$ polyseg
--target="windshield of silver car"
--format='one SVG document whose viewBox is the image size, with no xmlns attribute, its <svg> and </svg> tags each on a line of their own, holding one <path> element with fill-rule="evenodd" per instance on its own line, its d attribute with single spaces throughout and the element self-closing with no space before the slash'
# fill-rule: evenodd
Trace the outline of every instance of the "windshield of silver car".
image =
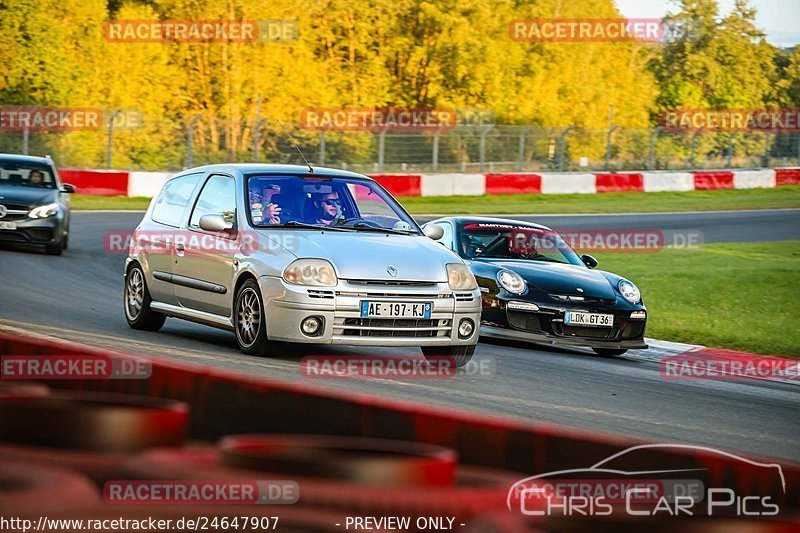
<svg viewBox="0 0 800 533">
<path fill-rule="evenodd" d="M 420 231 L 417 225 L 388 193 L 372 181 L 337 177 L 263 176 L 249 176 L 247 180 L 247 198 L 250 223 L 255 227 L 291 227 L 295 228 L 318 227 L 344 231 L 376 231 L 419 235 Z"/>
</svg>

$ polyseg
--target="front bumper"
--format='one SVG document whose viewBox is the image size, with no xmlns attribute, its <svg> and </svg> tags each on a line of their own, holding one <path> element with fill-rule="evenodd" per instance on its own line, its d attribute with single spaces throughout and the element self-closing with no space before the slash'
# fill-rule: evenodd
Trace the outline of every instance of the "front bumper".
<svg viewBox="0 0 800 533">
<path fill-rule="evenodd" d="M 645 349 L 649 347 L 644 341 L 644 334 L 646 326 L 646 318 L 631 318 L 631 313 L 637 311 L 646 311 L 642 305 L 620 307 L 612 303 L 564 303 L 556 305 L 537 303 L 539 311 L 508 309 L 508 301 L 501 299 L 492 299 L 484 309 L 482 319 L 481 334 L 485 336 L 555 345 L 613 349 Z M 614 314 L 613 327 L 573 326 L 564 323 L 565 311 L 575 311 Z"/>
<path fill-rule="evenodd" d="M 259 280 L 266 310 L 267 335 L 270 340 L 298 343 L 379 346 L 434 346 L 473 345 L 478 342 L 481 311 L 479 290 L 453 292 L 445 282 L 404 286 L 395 284 L 359 284 L 340 279 L 337 287 L 312 287 L 292 285 L 277 277 L 262 276 Z M 431 319 L 361 319 L 360 302 L 364 300 L 387 302 L 432 302 Z M 320 317 L 324 323 L 321 333 L 316 336 L 309 336 L 300 331 L 300 324 L 306 317 Z M 458 334 L 458 326 L 462 319 L 472 320 L 474 327 L 472 334 L 463 340 Z"/>
<path fill-rule="evenodd" d="M 0 243 L 43 245 L 55 244 L 59 242 L 65 232 L 65 216 L 61 210 L 59 213 L 53 216 L 41 219 L 21 218 L 16 218 L 6 217 L 0 220 L 15 223 L 17 227 L 16 230 L 0 229 Z"/>
</svg>

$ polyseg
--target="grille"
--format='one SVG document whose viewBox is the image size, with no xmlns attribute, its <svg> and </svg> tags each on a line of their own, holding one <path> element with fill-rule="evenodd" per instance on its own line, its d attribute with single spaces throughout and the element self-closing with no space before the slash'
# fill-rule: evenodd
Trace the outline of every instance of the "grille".
<svg viewBox="0 0 800 533">
<path fill-rule="evenodd" d="M 371 292 L 338 291 L 335 295 L 345 297 L 368 298 L 372 299 L 377 298 L 389 298 L 427 300 L 452 298 L 452 294 L 410 293 L 389 293 Z"/>
<path fill-rule="evenodd" d="M 351 285 L 378 286 L 391 286 L 414 287 L 430 287 L 438 284 L 434 282 L 400 280 L 348 280 Z"/>
<path fill-rule="evenodd" d="M 641 321 L 632 321 L 622 328 L 622 337 L 626 339 L 631 339 L 638 338 L 642 337 L 644 332 L 645 323 L 642 319 Z"/>
<path fill-rule="evenodd" d="M 53 231 L 49 229 L 41 228 L 33 228 L 29 229 L 26 229 L 25 232 L 32 240 L 37 241 L 50 241 L 53 237 Z"/>
<path fill-rule="evenodd" d="M 15 242 L 24 243 L 28 241 L 18 232 L 8 231 L 2 230 L 4 231 L 0 231 L 0 242 Z"/>
<path fill-rule="evenodd" d="M 512 327 L 528 331 L 541 331 L 541 327 L 539 318 L 536 314 L 525 312 L 507 311 L 508 318 L 509 322 Z"/>
<path fill-rule="evenodd" d="M 616 328 L 610 328 L 590 327 L 582 326 L 573 326 L 558 324 L 553 324 L 555 332 L 558 335 L 569 337 L 594 338 L 601 339 L 613 339 L 616 335 Z"/>
<path fill-rule="evenodd" d="M 465 302 L 469 302 L 474 300 L 474 296 L 470 293 L 457 293 L 455 294 L 457 302 L 458 301 Z"/>
<path fill-rule="evenodd" d="M 310 298 L 321 299 L 334 299 L 334 291 L 316 290 L 312 290 L 310 289 L 307 291 Z"/>
<path fill-rule="evenodd" d="M 380 319 L 358 318 L 340 318 L 335 321 L 334 330 L 339 330 L 343 336 L 396 337 L 426 337 L 449 336 L 452 325 L 450 320 L 438 319 Z"/>
<path fill-rule="evenodd" d="M 27 206 L 15 204 L 3 204 L 7 210 L 12 211 L 21 211 L 21 213 L 8 213 L 0 220 L 5 221 L 13 221 L 22 219 L 26 218 L 30 210 Z"/>
</svg>

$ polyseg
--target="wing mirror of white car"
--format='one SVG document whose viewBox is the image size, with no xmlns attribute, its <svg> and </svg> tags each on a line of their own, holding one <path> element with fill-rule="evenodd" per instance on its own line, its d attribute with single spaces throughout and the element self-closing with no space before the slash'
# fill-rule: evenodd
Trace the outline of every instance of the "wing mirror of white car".
<svg viewBox="0 0 800 533">
<path fill-rule="evenodd" d="M 434 240 L 440 240 L 444 235 L 444 229 L 441 225 L 437 224 L 428 224 L 423 227 L 423 231 L 426 236 Z"/>
<path fill-rule="evenodd" d="M 222 215 L 218 214 L 208 214 L 201 217 L 199 223 L 200 228 L 206 231 L 219 232 L 230 230 L 232 228 L 232 224 L 226 221 Z"/>
</svg>

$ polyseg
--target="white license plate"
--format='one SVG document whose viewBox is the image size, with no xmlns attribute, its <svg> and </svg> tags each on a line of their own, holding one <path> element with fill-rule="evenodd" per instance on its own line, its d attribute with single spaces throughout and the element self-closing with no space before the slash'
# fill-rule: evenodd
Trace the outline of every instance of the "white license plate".
<svg viewBox="0 0 800 533">
<path fill-rule="evenodd" d="M 0 221 L 0 229 L 5 230 L 16 230 L 18 225 L 14 222 L 7 222 Z"/>
<path fill-rule="evenodd" d="M 385 302 L 361 301 L 361 307 L 360 309 L 362 318 L 402 318 L 429 319 L 431 315 L 432 303 L 428 302 L 420 303 L 405 303 Z"/>
<path fill-rule="evenodd" d="M 586 313 L 582 312 L 567 312 L 565 315 L 564 323 L 570 325 L 609 327 L 613 326 L 613 314 Z"/>
</svg>

